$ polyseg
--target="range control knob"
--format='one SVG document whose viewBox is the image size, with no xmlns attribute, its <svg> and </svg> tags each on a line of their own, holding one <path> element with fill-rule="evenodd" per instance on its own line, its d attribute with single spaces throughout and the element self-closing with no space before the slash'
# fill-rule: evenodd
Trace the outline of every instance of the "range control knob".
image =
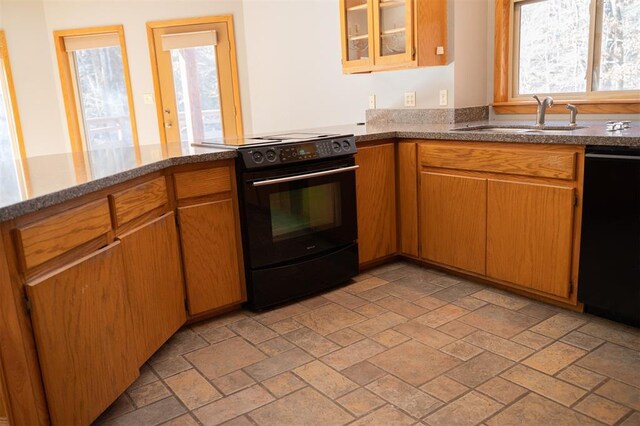
<svg viewBox="0 0 640 426">
<path fill-rule="evenodd" d="M 350 150 L 351 146 L 350 142 L 348 140 L 344 140 L 342 143 L 342 146 L 343 150 L 348 151 Z"/>
<path fill-rule="evenodd" d="M 252 155 L 253 161 L 258 164 L 262 163 L 264 159 L 264 155 L 259 151 L 255 151 Z"/>
<path fill-rule="evenodd" d="M 336 141 L 334 143 L 333 141 L 332 147 L 334 152 L 338 152 L 341 151 L 342 148 L 340 142 Z"/>
<path fill-rule="evenodd" d="M 266 151 L 265 155 L 268 161 L 272 162 L 276 160 L 277 156 L 276 152 L 274 150 L 270 149 Z"/>
</svg>

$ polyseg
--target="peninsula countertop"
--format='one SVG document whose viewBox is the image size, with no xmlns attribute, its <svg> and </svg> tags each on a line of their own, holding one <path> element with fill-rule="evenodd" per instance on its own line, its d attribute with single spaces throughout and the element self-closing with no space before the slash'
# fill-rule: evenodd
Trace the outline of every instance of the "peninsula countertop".
<svg viewBox="0 0 640 426">
<path fill-rule="evenodd" d="M 0 222 L 4 221 L 79 197 L 149 173 L 177 165 L 227 159 L 237 157 L 234 149 L 214 147 L 195 147 L 188 144 L 139 145 L 137 150 L 133 148 L 122 148 L 32 157 L 14 162 L 0 162 Z M 640 127 L 632 127 L 623 131 L 607 132 L 603 121 L 598 122 L 580 123 L 584 127 L 567 132 L 531 133 L 507 133 L 486 131 L 453 131 L 453 129 L 486 125 L 499 126 L 511 126 L 519 124 L 532 124 L 510 121 L 486 121 L 482 122 L 447 124 L 421 124 L 379 123 L 363 125 L 346 125 L 304 130 L 331 133 L 354 134 L 358 143 L 386 139 L 418 139 L 468 141 L 615 146 L 628 146 L 640 148 Z M 251 138 L 247 137 L 243 140 L 234 140 L 236 146 Z M 549 125 L 560 125 L 565 123 L 549 123 Z"/>
</svg>

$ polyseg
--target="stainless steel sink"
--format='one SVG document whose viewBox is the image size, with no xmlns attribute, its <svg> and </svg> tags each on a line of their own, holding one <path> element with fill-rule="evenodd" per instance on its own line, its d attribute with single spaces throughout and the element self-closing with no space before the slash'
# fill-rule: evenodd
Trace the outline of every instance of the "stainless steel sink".
<svg viewBox="0 0 640 426">
<path fill-rule="evenodd" d="M 474 126 L 449 129 L 452 131 L 478 132 L 487 133 L 499 133 L 522 134 L 536 134 L 559 133 L 565 133 L 584 128 L 585 127 L 555 126 L 546 126 L 542 129 L 532 125 L 502 125 L 498 126 L 486 125 L 481 125 L 479 126 Z"/>
</svg>

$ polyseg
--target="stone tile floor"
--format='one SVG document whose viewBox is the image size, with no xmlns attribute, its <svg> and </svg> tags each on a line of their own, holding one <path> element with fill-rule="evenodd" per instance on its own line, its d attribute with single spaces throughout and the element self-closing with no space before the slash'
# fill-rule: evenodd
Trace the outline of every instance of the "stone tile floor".
<svg viewBox="0 0 640 426">
<path fill-rule="evenodd" d="M 640 330 L 584 314 L 578 314 L 418 266 L 397 262 L 364 273 L 350 284 L 327 293 L 263 313 L 240 311 L 186 327 L 173 336 L 142 369 L 140 378 L 98 419 L 98 423 L 113 425 L 340 425 L 344 424 L 365 425 L 580 425 L 603 424 L 640 425 Z"/>
</svg>

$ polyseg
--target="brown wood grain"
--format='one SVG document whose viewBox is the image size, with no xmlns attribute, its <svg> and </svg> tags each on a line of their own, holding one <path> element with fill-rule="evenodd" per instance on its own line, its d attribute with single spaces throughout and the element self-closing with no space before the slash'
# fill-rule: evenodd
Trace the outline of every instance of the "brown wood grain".
<svg viewBox="0 0 640 426">
<path fill-rule="evenodd" d="M 421 256 L 425 259 L 481 274 L 485 274 L 486 232 L 486 179 L 426 172 L 421 172 L 421 242 L 422 252 Z"/>
<path fill-rule="evenodd" d="M 138 376 L 137 361 L 131 339 L 132 324 L 126 290 L 121 244 L 117 242 L 91 255 L 85 257 L 38 280 L 28 283 L 26 289 L 32 308 L 31 315 L 52 424 L 89 424 L 117 398 Z"/>
<path fill-rule="evenodd" d="M 417 39 L 416 56 L 418 66 L 431 66 L 446 65 L 448 60 L 448 27 L 447 0 L 417 0 L 416 39 Z M 438 46 L 444 46 L 445 55 L 437 55 L 436 50 Z"/>
<path fill-rule="evenodd" d="M 240 272 L 240 261 L 238 255 L 238 244 L 236 229 L 236 217 L 232 199 L 179 208 L 178 213 L 185 279 L 188 299 L 189 313 L 193 315 L 244 301 L 243 281 Z"/>
<path fill-rule="evenodd" d="M 174 213 L 171 212 L 120 237 L 127 285 L 127 293 L 131 308 L 135 335 L 134 344 L 138 359 L 138 364 L 142 365 L 170 337 L 186 322 L 185 297 L 183 287 L 179 247 Z"/>
<path fill-rule="evenodd" d="M 4 376 L 4 369 L 2 365 L 2 361 L 0 357 L 0 425 L 4 421 L 7 425 L 9 422 L 9 417 L 7 405 L 7 397 L 8 393 L 6 388 Z"/>
<path fill-rule="evenodd" d="M 420 145 L 420 162 L 423 167 L 430 167 L 450 169 L 473 170 L 478 171 L 560 179 L 571 180 L 575 179 L 576 163 L 576 155 L 574 151 L 558 151 L 545 149 L 541 147 L 537 150 L 506 147 L 484 147 L 479 144 L 464 144 L 464 146 L 454 146 L 450 143 L 446 144 L 429 143 Z"/>
<path fill-rule="evenodd" d="M 494 102 L 506 102 L 509 96 L 508 83 L 508 75 L 509 73 L 508 66 L 510 62 L 509 58 L 510 54 L 509 48 L 510 44 L 510 0 L 495 0 L 495 16 L 494 49 L 494 89 Z"/>
<path fill-rule="evenodd" d="M 9 222 L 0 227 L 2 231 L 2 239 L 0 243 L 0 354 L 6 388 L 5 401 L 12 423 L 18 425 L 46 425 L 50 423 L 34 340 L 32 335 L 31 322 L 24 303 L 24 293 L 17 269 L 17 262 L 9 236 L 8 229 L 13 223 Z"/>
<path fill-rule="evenodd" d="M 232 178 L 229 166 L 221 166 L 206 169 L 184 172 L 175 173 L 174 178 L 176 196 L 178 200 L 199 197 L 229 191 L 231 190 L 231 182 Z"/>
<path fill-rule="evenodd" d="M 356 175 L 359 261 L 362 264 L 397 252 L 397 247 L 395 176 L 395 144 L 392 142 L 379 145 L 363 147 L 359 148 L 356 157 L 356 162 L 359 166 Z"/>
<path fill-rule="evenodd" d="M 52 216 L 31 224 L 16 229 L 17 243 L 22 256 L 25 270 L 32 268 L 56 257 L 70 250 L 105 234 L 111 230 L 111 221 L 108 200 L 105 198 Z"/>
<path fill-rule="evenodd" d="M 487 218 L 487 276 L 514 283 L 565 298 L 569 297 L 572 251 L 574 207 L 574 188 L 505 181 L 488 180 Z"/>
<path fill-rule="evenodd" d="M 398 176 L 397 186 L 398 200 L 399 251 L 403 254 L 415 257 L 419 257 L 418 198 L 418 184 L 419 174 L 417 162 L 417 143 L 398 143 L 398 160 L 397 164 Z"/>
<path fill-rule="evenodd" d="M 116 193 L 110 196 L 115 212 L 116 226 L 120 226 L 146 213 L 164 205 L 168 204 L 168 199 L 166 183 L 166 179 L 162 176 Z"/>
</svg>

